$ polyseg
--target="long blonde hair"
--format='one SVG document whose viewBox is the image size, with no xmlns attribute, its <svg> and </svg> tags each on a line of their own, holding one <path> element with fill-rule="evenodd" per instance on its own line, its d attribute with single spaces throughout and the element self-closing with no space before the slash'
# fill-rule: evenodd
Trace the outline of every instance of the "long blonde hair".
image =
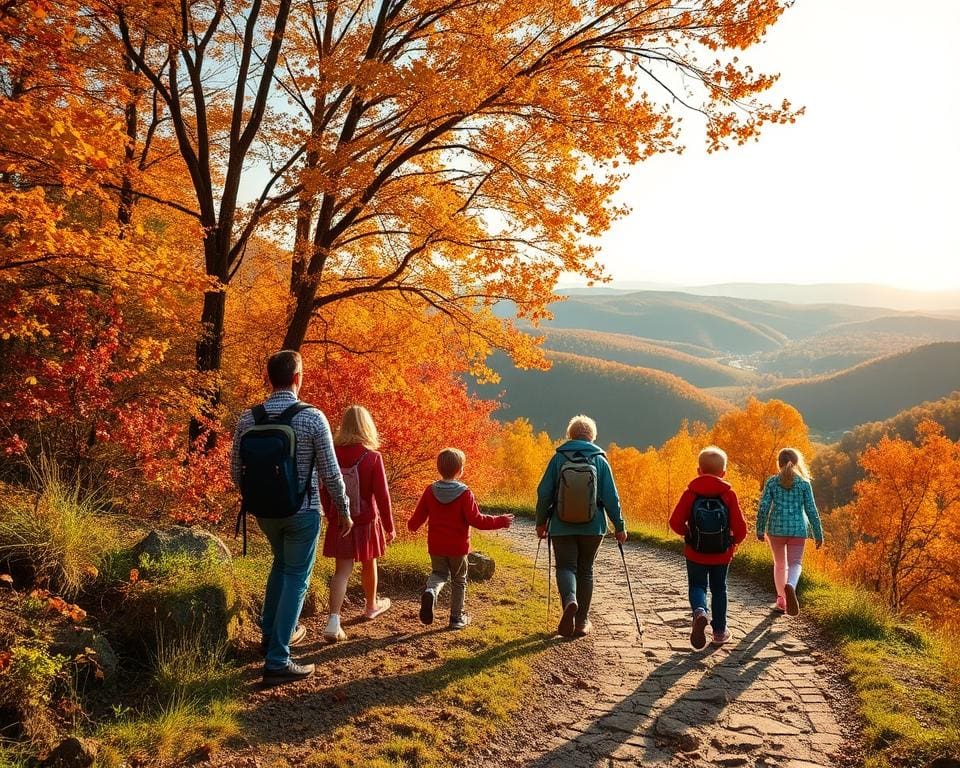
<svg viewBox="0 0 960 768">
<path fill-rule="evenodd" d="M 779 477 L 779 482 L 781 486 L 788 489 L 792 487 L 796 476 L 799 476 L 808 481 L 810 480 L 810 472 L 803 455 L 800 451 L 794 448 L 784 448 L 779 451 L 778 457 Z"/>
<path fill-rule="evenodd" d="M 362 405 L 351 405 L 345 411 L 339 428 L 334 438 L 334 444 L 340 446 L 355 444 L 361 444 L 370 450 L 377 450 L 379 446 L 379 438 L 377 430 L 371 415 Z"/>
</svg>

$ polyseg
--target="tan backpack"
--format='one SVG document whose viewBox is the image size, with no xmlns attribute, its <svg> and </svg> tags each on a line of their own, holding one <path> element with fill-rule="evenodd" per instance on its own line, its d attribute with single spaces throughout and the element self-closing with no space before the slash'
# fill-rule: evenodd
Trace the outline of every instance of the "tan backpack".
<svg viewBox="0 0 960 768">
<path fill-rule="evenodd" d="M 589 457 L 584 456 L 581 452 L 569 453 L 558 451 L 565 461 L 560 466 L 555 508 L 558 521 L 570 524 L 587 524 L 594 520 L 597 510 L 597 488 L 598 480 L 596 467 Z"/>
</svg>

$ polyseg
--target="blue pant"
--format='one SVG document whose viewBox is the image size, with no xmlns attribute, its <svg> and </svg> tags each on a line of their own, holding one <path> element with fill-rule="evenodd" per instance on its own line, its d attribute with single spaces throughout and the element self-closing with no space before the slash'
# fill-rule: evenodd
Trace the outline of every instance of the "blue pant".
<svg viewBox="0 0 960 768">
<path fill-rule="evenodd" d="M 686 559 L 690 605 L 693 610 L 700 608 L 707 612 L 707 595 L 708 583 L 711 596 L 711 625 L 715 633 L 720 633 L 727 629 L 727 600 L 726 579 L 729 565 L 704 565 Z"/>
<path fill-rule="evenodd" d="M 289 641 L 298 621 L 308 586 L 315 559 L 320 527 L 319 511 L 311 510 L 283 518 L 258 518 L 257 522 L 271 545 L 273 561 L 267 583 L 261 622 L 262 633 L 268 644 L 265 666 L 272 669 L 285 668 L 290 660 Z"/>
<path fill-rule="evenodd" d="M 556 581 L 561 600 L 563 606 L 576 599 L 578 607 L 575 620 L 581 627 L 587 620 L 592 599 L 594 562 L 603 537 L 599 535 L 564 535 L 551 537 L 556 561 Z"/>
</svg>

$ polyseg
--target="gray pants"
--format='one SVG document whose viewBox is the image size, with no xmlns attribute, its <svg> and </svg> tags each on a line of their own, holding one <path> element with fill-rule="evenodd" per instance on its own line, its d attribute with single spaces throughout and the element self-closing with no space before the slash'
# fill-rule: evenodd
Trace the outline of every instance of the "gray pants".
<svg viewBox="0 0 960 768">
<path fill-rule="evenodd" d="M 575 619 L 577 626 L 583 626 L 587 621 L 592 599 L 594 581 L 593 574 L 594 562 L 603 537 L 599 535 L 564 535 L 552 537 L 556 566 L 556 580 L 563 607 L 573 600 L 577 601 L 578 609 Z"/>
<path fill-rule="evenodd" d="M 457 619 L 462 615 L 465 601 L 468 569 L 468 563 L 467 556 L 453 557 L 447 557 L 431 555 L 432 572 L 427 581 L 426 590 L 432 592 L 435 599 L 448 581 L 452 581 L 450 615 L 452 619 Z"/>
</svg>

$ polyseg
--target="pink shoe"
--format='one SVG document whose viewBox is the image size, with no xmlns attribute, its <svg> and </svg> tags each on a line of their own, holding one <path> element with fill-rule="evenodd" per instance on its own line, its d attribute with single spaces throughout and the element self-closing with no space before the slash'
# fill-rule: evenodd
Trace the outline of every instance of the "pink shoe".
<svg viewBox="0 0 960 768">
<path fill-rule="evenodd" d="M 790 583 L 785 586 L 785 594 L 786 614 L 790 616 L 798 616 L 800 608 L 795 589 Z"/>
<path fill-rule="evenodd" d="M 375 606 L 364 611 L 363 618 L 367 620 L 371 620 L 376 618 L 391 608 L 392 603 L 390 599 L 384 597 L 382 598 L 378 598 Z"/>
<path fill-rule="evenodd" d="M 781 613 L 786 613 L 786 601 L 784 596 L 778 596 L 776 600 L 775 610 Z"/>
<path fill-rule="evenodd" d="M 731 638 L 731 634 L 729 630 L 725 630 L 720 633 L 714 632 L 712 639 L 712 645 L 717 646 L 723 645 L 728 642 Z"/>
</svg>

